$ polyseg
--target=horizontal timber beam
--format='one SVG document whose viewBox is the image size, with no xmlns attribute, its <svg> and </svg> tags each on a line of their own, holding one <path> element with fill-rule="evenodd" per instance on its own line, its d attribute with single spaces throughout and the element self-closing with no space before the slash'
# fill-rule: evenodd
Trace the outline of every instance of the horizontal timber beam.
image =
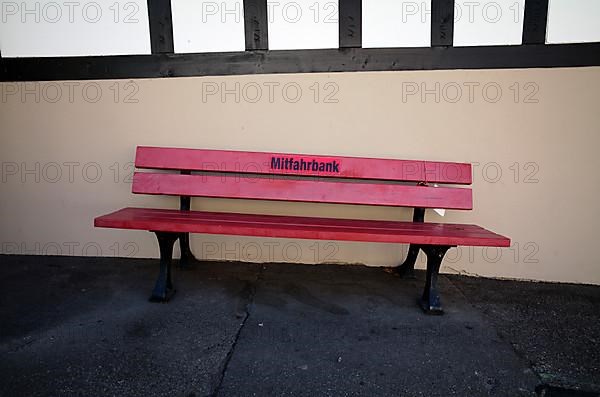
<svg viewBox="0 0 600 397">
<path fill-rule="evenodd" d="M 35 58 L 0 58 L 0 81 L 37 81 L 146 78 L 291 73 L 421 70 L 534 68 L 600 66 L 600 43 L 503 46 L 401 48 L 371 49 L 359 48 L 271 51 L 252 51 L 221 53 L 100 56 Z"/>
</svg>

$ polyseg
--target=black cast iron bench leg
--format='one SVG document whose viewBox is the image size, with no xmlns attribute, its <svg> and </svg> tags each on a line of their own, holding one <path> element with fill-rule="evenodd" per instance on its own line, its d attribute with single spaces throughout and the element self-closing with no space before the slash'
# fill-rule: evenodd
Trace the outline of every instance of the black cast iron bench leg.
<svg viewBox="0 0 600 397">
<path fill-rule="evenodd" d="M 197 261 L 191 250 L 190 246 L 189 237 L 189 233 L 179 233 L 179 241 L 181 256 L 180 255 L 179 267 L 182 269 L 187 270 L 192 268 L 192 264 Z M 190 211 L 191 207 L 191 196 L 180 196 L 180 211 Z M 191 171 L 187 170 L 183 170 L 179 172 L 183 175 L 191 175 Z"/>
<path fill-rule="evenodd" d="M 445 246 L 425 245 L 420 247 L 425 253 L 427 257 L 427 262 L 426 281 L 424 291 L 419 303 L 422 309 L 428 314 L 443 314 L 437 286 L 437 280 L 441 263 L 446 252 L 452 246 Z"/>
<path fill-rule="evenodd" d="M 159 232 L 155 232 L 158 241 L 160 252 L 160 259 L 159 274 L 152 294 L 149 300 L 152 302 L 167 302 L 172 297 L 175 292 L 171 278 L 171 266 L 174 242 L 180 237 L 177 233 Z"/>
<path fill-rule="evenodd" d="M 416 278 L 415 276 L 414 269 L 416 261 L 419 251 L 421 247 L 415 244 L 410 244 L 407 256 L 404 262 L 399 266 L 395 270 L 398 275 L 403 278 Z"/>
<path fill-rule="evenodd" d="M 189 233 L 181 233 L 178 235 L 181 254 L 179 265 L 182 269 L 191 269 L 194 262 L 198 262 L 191 250 L 190 245 L 189 237 Z"/>
</svg>

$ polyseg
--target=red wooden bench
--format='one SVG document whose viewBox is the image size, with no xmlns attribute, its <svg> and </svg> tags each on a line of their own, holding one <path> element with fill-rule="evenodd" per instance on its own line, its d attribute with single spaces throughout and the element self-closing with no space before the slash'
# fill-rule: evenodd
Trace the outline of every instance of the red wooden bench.
<svg viewBox="0 0 600 397">
<path fill-rule="evenodd" d="M 472 190 L 464 187 L 434 187 L 433 184 L 471 185 L 472 179 L 471 164 L 458 163 L 274 153 L 150 147 L 137 147 L 135 164 L 138 169 L 154 169 L 162 172 L 134 172 L 132 192 L 139 194 L 180 196 L 180 209 L 127 208 L 96 218 L 94 224 L 99 227 L 146 230 L 156 233 L 160 251 L 160 270 L 150 301 L 167 301 L 174 292 L 171 276 L 171 268 L 173 245 L 179 238 L 183 263 L 194 259 L 189 246 L 189 233 L 198 233 L 271 237 L 394 243 L 410 244 L 408 257 L 397 269 L 402 275 L 411 271 L 420 248 L 427 256 L 426 284 L 420 303 L 425 312 L 442 313 L 436 282 L 440 264 L 448 249 L 458 245 L 509 247 L 509 239 L 475 225 L 424 223 L 425 208 L 472 210 Z M 208 197 L 414 207 L 413 222 L 364 220 L 191 211 L 190 200 L 195 196 Z"/>
</svg>

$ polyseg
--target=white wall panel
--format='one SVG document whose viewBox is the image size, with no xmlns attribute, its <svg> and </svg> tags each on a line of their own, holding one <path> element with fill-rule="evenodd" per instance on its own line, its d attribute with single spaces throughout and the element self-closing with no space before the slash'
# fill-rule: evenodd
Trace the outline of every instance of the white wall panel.
<svg viewBox="0 0 600 397">
<path fill-rule="evenodd" d="M 242 0 L 199 1 L 195 0 L 172 0 L 172 8 L 174 43 L 175 52 L 180 53 L 211 52 L 245 51 L 244 23 L 243 4 Z"/>
<path fill-rule="evenodd" d="M 47 2 L 32 0 L 10 1 L 5 0 L 0 3 L 1 10 L 0 31 L 2 57 L 33 57 L 137 54 L 147 54 L 151 53 L 147 5 L 146 0 L 129 0 L 125 2 L 110 0 Z"/>
<path fill-rule="evenodd" d="M 324 48 L 339 48 L 338 1 L 292 0 L 277 0 L 267 2 L 268 20 L 268 34 L 269 48 L 274 50 Z"/>
<path fill-rule="evenodd" d="M 518 45 L 522 43 L 522 38 L 525 0 L 482 0 L 478 1 L 464 0 L 455 0 L 454 46 L 506 45 Z"/>
<path fill-rule="evenodd" d="M 550 0 L 549 5 L 546 43 L 600 42 L 600 0 Z"/>
<path fill-rule="evenodd" d="M 429 47 L 431 42 L 431 0 L 423 1 L 383 0 L 363 0 L 362 32 L 363 42 L 363 47 L 367 48 L 390 47 Z"/>
</svg>

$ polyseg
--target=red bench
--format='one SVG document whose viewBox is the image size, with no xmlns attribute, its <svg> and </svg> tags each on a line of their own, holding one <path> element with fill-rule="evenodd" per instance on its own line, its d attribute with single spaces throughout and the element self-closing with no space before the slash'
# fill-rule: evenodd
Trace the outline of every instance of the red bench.
<svg viewBox="0 0 600 397">
<path fill-rule="evenodd" d="M 180 209 L 127 208 L 96 218 L 93 223 L 98 227 L 146 230 L 156 233 L 160 250 L 160 271 L 150 301 L 166 302 L 174 292 L 171 276 L 171 268 L 173 245 L 179 238 L 183 263 L 194 259 L 189 246 L 189 233 L 198 233 L 271 237 L 394 243 L 410 244 L 409 253 L 404 263 L 396 268 L 402 275 L 412 271 L 419 249 L 423 250 L 427 257 L 426 285 L 420 303 L 425 312 L 442 313 L 436 282 L 440 265 L 447 250 L 458 245 L 507 247 L 511 244 L 509 239 L 475 225 L 424 223 L 425 208 L 472 210 L 472 190 L 464 187 L 434 187 L 433 184 L 470 185 L 472 181 L 471 164 L 458 163 L 274 153 L 149 147 L 137 147 L 135 164 L 138 169 L 154 169 L 162 172 L 134 172 L 132 192 L 139 194 L 180 196 Z M 345 219 L 190 211 L 190 200 L 195 196 L 207 197 L 414 207 L 413 222 Z"/>
</svg>

